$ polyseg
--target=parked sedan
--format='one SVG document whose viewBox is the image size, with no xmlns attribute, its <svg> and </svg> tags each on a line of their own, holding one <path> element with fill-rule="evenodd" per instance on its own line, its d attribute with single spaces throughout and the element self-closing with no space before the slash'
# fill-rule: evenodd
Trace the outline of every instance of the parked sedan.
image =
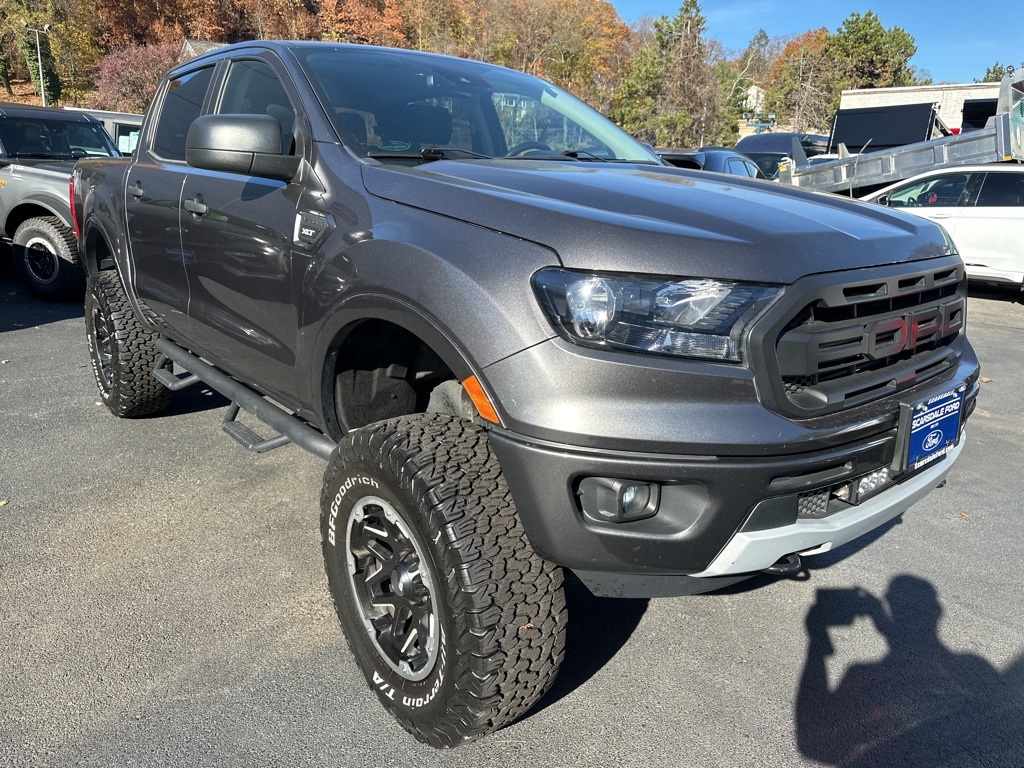
<svg viewBox="0 0 1024 768">
<path fill-rule="evenodd" d="M 1024 288 L 1024 166 L 1016 164 L 987 164 L 938 169 L 899 182 L 862 198 L 866 201 L 888 206 L 940 223 L 954 240 L 966 265 L 968 276 L 979 280 L 1014 284 Z"/>
<path fill-rule="evenodd" d="M 656 151 L 662 160 L 668 164 L 677 167 L 695 169 L 762 179 L 767 178 L 752 160 L 739 152 L 721 147 L 706 146 L 696 150 L 670 149 Z"/>
<path fill-rule="evenodd" d="M 827 151 L 829 142 L 829 136 L 791 132 L 769 132 L 747 136 L 739 140 L 734 149 L 754 161 L 769 180 L 777 180 L 779 172 L 779 163 L 794 157 L 793 142 L 795 138 L 804 154 L 809 158 Z"/>
</svg>

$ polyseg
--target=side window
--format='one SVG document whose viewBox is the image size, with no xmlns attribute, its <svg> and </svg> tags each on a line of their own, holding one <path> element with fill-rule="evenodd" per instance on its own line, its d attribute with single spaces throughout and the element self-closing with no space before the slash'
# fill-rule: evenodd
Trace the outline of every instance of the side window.
<svg viewBox="0 0 1024 768">
<path fill-rule="evenodd" d="M 750 164 L 740 158 L 727 158 L 727 172 L 732 175 L 751 177 L 757 174 L 749 166 Z"/>
<path fill-rule="evenodd" d="M 275 118 L 282 127 L 282 154 L 295 154 L 294 137 L 295 112 L 281 82 L 268 63 L 258 60 L 238 60 L 231 63 L 216 114 L 249 114 L 268 115 Z"/>
<path fill-rule="evenodd" d="M 760 170 L 757 165 L 750 161 L 743 161 L 745 166 L 747 170 L 747 174 L 752 178 L 759 178 Z"/>
<path fill-rule="evenodd" d="M 132 154 L 135 150 L 139 135 L 139 126 L 117 123 L 114 127 L 114 137 L 118 150 L 124 155 Z"/>
<path fill-rule="evenodd" d="M 1018 173 L 988 173 L 984 181 L 977 200 L 976 207 L 1018 207 L 1024 204 L 1024 174 Z"/>
<path fill-rule="evenodd" d="M 949 207 L 957 205 L 969 178 L 969 174 L 962 173 L 936 176 L 896 190 L 890 194 L 888 205 L 893 208 L 906 207 Z"/>
<path fill-rule="evenodd" d="M 166 94 L 156 128 L 152 150 L 163 159 L 183 161 L 185 157 L 185 143 L 188 130 L 192 122 L 200 115 L 205 95 L 212 76 L 213 68 L 207 67 L 184 75 L 170 83 Z"/>
</svg>

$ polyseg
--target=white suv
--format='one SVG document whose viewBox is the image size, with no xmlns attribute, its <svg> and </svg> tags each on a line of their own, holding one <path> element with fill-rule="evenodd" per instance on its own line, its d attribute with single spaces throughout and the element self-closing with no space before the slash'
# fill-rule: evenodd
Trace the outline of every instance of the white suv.
<svg viewBox="0 0 1024 768">
<path fill-rule="evenodd" d="M 940 223 L 954 240 L 965 263 L 969 277 L 987 281 L 1016 284 L 1024 288 L 1024 166 L 1016 164 L 989 164 L 964 166 L 934 170 L 897 183 L 866 196 L 862 200 L 895 208 Z"/>
</svg>

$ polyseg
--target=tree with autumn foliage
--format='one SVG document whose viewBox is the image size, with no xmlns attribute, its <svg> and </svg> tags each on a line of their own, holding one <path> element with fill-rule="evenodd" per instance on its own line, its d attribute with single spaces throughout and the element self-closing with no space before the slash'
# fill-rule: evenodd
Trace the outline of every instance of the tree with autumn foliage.
<svg viewBox="0 0 1024 768">
<path fill-rule="evenodd" d="M 916 49 L 913 37 L 900 27 L 885 28 L 875 12 L 852 13 L 836 31 L 812 30 L 787 41 L 759 32 L 742 52 L 729 52 L 709 35 L 699 0 L 683 0 L 677 14 L 627 27 L 608 0 L 132 0 L 0 0 L 0 87 L 38 78 L 34 36 L 26 35 L 21 19 L 36 27 L 51 24 L 50 34 L 41 38 L 48 103 L 60 98 L 73 103 L 101 104 L 117 110 L 142 111 L 159 76 L 174 63 L 170 51 L 179 49 L 186 38 L 227 44 L 248 39 L 313 39 L 404 47 L 468 57 L 514 68 L 548 79 L 605 112 L 638 137 L 662 145 L 731 144 L 751 85 L 767 90 L 767 108 L 778 113 L 780 123 L 807 130 L 826 129 L 843 88 L 914 84 L 922 79 L 908 62 Z"/>
<path fill-rule="evenodd" d="M 915 39 L 900 27 L 885 28 L 877 15 L 869 11 L 864 14 L 852 13 L 834 34 L 823 28 L 803 33 L 788 44 L 773 68 L 768 98 L 768 108 L 776 112 L 797 131 L 827 131 L 838 107 L 843 89 L 875 87 L 896 87 L 924 84 L 928 81 L 910 65 L 910 59 L 916 51 Z"/>
<path fill-rule="evenodd" d="M 771 71 L 766 108 L 782 116 L 780 121 L 798 131 L 816 132 L 828 129 L 837 97 L 842 88 L 843 76 L 830 50 L 832 37 L 825 27 L 800 34 L 787 45 Z"/>
<path fill-rule="evenodd" d="M 177 63 L 180 47 L 171 43 L 149 45 L 136 45 L 120 48 L 104 58 L 100 66 L 97 79 L 99 87 L 93 96 L 91 104 L 93 108 L 136 113 L 144 113 L 165 73 Z"/>
<path fill-rule="evenodd" d="M 383 2 L 372 0 L 322 0 L 319 16 L 321 34 L 323 40 L 368 44 L 395 47 L 409 47 L 409 41 L 404 31 L 404 7 L 401 0 L 387 0 Z"/>
</svg>

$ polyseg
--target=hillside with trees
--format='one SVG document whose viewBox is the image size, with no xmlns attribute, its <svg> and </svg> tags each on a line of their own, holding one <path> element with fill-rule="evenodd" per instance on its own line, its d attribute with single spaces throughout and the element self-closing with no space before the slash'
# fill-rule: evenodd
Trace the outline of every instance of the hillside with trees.
<svg viewBox="0 0 1024 768">
<path fill-rule="evenodd" d="M 142 112 L 163 73 L 179 59 L 185 39 L 224 43 L 275 38 L 335 41 L 406 47 L 474 58 L 529 72 L 560 85 L 619 122 L 629 133 L 657 145 L 733 144 L 739 119 L 748 106 L 752 85 L 763 92 L 763 108 L 777 113 L 779 123 L 801 131 L 826 129 L 843 88 L 922 84 L 930 81 L 908 63 L 917 49 L 912 34 L 898 27 L 886 28 L 874 12 L 852 13 L 837 30 L 815 29 L 790 38 L 771 37 L 762 29 L 742 51 L 729 51 L 709 35 L 699 0 L 684 0 L 677 14 L 626 25 L 609 2 L 593 0 L 132 0 L 0 0 L 0 88 L 16 100 L 14 85 L 30 83 L 37 104 L 43 88 L 48 103 Z"/>
</svg>

